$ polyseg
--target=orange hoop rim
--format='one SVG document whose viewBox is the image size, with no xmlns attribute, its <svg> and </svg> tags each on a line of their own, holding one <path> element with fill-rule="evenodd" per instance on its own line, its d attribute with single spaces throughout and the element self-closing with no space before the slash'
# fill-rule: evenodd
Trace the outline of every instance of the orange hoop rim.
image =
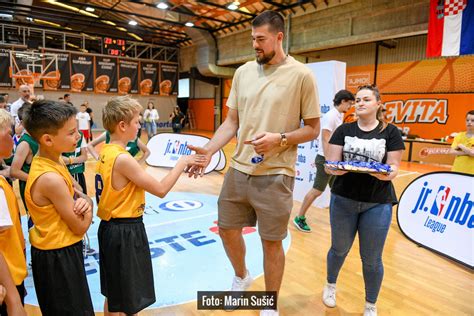
<svg viewBox="0 0 474 316">
<path fill-rule="evenodd" d="M 32 79 L 37 81 L 40 80 L 60 80 L 60 78 L 59 76 L 53 77 L 40 77 L 41 74 L 39 73 L 31 73 L 33 74 L 23 75 L 18 75 L 14 74 L 13 73 L 12 78 L 25 79 Z"/>
</svg>

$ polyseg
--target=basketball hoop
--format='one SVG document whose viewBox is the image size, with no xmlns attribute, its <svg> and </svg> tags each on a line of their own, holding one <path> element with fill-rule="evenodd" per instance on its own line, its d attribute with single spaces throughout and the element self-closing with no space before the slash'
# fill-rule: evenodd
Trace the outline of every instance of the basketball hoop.
<svg viewBox="0 0 474 316">
<path fill-rule="evenodd" d="M 41 53 L 25 51 L 11 51 L 10 54 L 11 65 L 10 70 L 10 77 L 15 79 L 15 81 L 17 88 L 22 85 L 27 85 L 30 89 L 31 94 L 34 95 L 34 87 L 39 85 L 40 80 L 45 80 L 45 86 L 50 89 L 59 87 L 60 81 L 60 75 L 58 65 L 57 54 L 49 53 Z"/>
</svg>

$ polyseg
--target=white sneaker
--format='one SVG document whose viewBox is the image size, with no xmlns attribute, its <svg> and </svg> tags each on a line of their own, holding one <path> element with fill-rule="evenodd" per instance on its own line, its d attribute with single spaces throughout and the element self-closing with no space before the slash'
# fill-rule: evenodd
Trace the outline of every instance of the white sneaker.
<svg viewBox="0 0 474 316">
<path fill-rule="evenodd" d="M 278 310 L 270 309 L 265 309 L 260 311 L 260 316 L 279 316 L 279 314 Z"/>
<path fill-rule="evenodd" d="M 243 278 L 237 277 L 239 276 L 234 276 L 233 282 L 232 286 L 231 291 L 244 291 L 252 284 L 253 280 L 248 270 L 246 272 L 246 276 Z"/>
<path fill-rule="evenodd" d="M 377 316 L 377 309 L 376 305 L 368 302 L 366 302 L 365 305 L 364 314 L 362 315 L 367 316 Z"/>
<path fill-rule="evenodd" d="M 328 307 L 330 307 L 332 308 L 336 306 L 336 284 L 334 283 L 327 283 L 324 288 L 323 293 L 322 299 L 324 304 Z"/>
</svg>

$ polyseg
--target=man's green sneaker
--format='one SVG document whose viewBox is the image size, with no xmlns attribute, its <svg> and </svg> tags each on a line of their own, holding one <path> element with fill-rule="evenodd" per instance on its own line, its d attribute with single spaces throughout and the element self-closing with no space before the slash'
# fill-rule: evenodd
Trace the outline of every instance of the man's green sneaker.
<svg viewBox="0 0 474 316">
<path fill-rule="evenodd" d="M 306 222 L 306 220 L 305 216 L 296 216 L 293 221 L 294 224 L 298 230 L 308 233 L 311 232 L 311 229 Z"/>
</svg>

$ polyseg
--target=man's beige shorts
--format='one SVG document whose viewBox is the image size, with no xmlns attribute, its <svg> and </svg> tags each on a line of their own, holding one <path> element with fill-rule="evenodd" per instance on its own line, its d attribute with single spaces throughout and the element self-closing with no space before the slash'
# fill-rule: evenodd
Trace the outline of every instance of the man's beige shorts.
<svg viewBox="0 0 474 316">
<path fill-rule="evenodd" d="M 224 179 L 223 186 L 218 201 L 218 227 L 226 229 L 233 229 L 254 226 L 258 223 L 258 232 L 263 240 L 277 241 L 285 239 L 287 235 L 287 227 L 293 203 L 293 198 L 294 178 L 286 175 L 278 175 L 256 176 L 248 175 L 230 167 Z"/>
</svg>

